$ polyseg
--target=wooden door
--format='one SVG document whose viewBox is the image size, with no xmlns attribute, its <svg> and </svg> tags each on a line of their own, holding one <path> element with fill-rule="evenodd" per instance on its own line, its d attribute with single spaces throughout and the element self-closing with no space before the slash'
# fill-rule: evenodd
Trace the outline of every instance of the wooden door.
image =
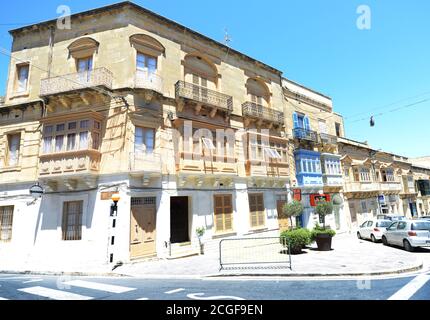
<svg viewBox="0 0 430 320">
<path fill-rule="evenodd" d="M 215 229 L 217 233 L 224 233 L 233 230 L 233 222 L 232 224 L 233 217 L 232 196 L 230 193 L 225 195 L 214 195 L 214 203 L 215 225 Z"/>
<path fill-rule="evenodd" d="M 284 200 L 277 200 L 277 205 L 278 221 L 280 229 L 281 232 L 287 230 L 289 230 L 290 224 L 289 218 L 283 218 L 283 208 L 284 206 L 287 202 Z"/>
<path fill-rule="evenodd" d="M 249 197 L 250 214 L 251 226 L 253 228 L 264 227 L 265 225 L 265 212 L 263 194 L 250 194 Z"/>
<path fill-rule="evenodd" d="M 131 258 L 137 258 L 156 254 L 156 198 L 148 197 L 150 198 L 132 198 L 131 214 L 130 237 L 130 246 Z"/>
</svg>

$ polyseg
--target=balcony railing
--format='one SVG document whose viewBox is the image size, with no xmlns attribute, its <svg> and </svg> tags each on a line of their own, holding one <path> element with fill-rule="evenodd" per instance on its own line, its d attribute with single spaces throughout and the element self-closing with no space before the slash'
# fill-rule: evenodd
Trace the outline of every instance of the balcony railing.
<svg viewBox="0 0 430 320">
<path fill-rule="evenodd" d="M 182 81 L 178 81 L 175 86 L 175 92 L 177 98 L 183 98 L 193 100 L 197 102 L 202 104 L 212 106 L 221 109 L 230 113 L 233 111 L 233 99 L 232 97 L 213 90 L 208 89 L 204 87 Z"/>
<path fill-rule="evenodd" d="M 273 122 L 280 124 L 284 124 L 284 113 L 276 110 L 271 109 L 255 103 L 251 102 L 245 102 L 242 106 L 242 112 L 244 116 L 247 116 L 255 118 L 267 120 Z"/>
<path fill-rule="evenodd" d="M 337 136 L 335 136 L 328 134 L 324 133 L 320 133 L 320 141 L 325 144 L 329 144 L 333 145 L 337 144 Z"/>
<path fill-rule="evenodd" d="M 161 162 L 161 158 L 160 154 L 152 152 L 153 153 L 139 152 L 131 152 L 129 159 L 129 166 L 130 172 L 135 174 L 140 173 L 161 173 L 162 167 Z"/>
<path fill-rule="evenodd" d="M 293 131 L 293 136 L 295 139 L 311 141 L 312 142 L 318 142 L 318 137 L 317 132 L 310 130 L 309 130 L 302 128 L 294 128 Z"/>
<path fill-rule="evenodd" d="M 112 83 L 113 75 L 108 69 L 104 68 L 99 68 L 93 70 L 49 78 L 41 80 L 41 84 L 40 95 L 45 96 L 74 91 L 83 89 L 87 88 L 104 87 L 110 89 L 112 88 Z"/>
<path fill-rule="evenodd" d="M 99 151 L 95 150 L 81 150 L 77 151 L 48 154 L 44 154 L 40 156 L 40 176 L 53 176 L 62 177 L 65 175 L 72 175 L 94 173 L 98 173 L 100 166 L 101 155 Z"/>
<path fill-rule="evenodd" d="M 163 81 L 162 77 L 156 74 L 146 71 L 142 70 L 138 70 L 136 71 L 135 80 L 135 88 L 142 89 L 147 89 L 156 91 L 162 93 L 163 91 Z"/>
</svg>

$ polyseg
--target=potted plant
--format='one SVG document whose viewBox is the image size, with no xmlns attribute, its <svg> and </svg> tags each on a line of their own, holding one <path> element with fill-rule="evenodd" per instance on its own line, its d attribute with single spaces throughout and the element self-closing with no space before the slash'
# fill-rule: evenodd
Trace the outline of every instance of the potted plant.
<svg viewBox="0 0 430 320">
<path fill-rule="evenodd" d="M 307 229 L 301 228 L 297 228 L 292 230 L 288 230 L 281 233 L 280 240 L 284 247 L 289 246 L 290 252 L 292 254 L 297 254 L 301 253 L 303 248 L 311 243 L 311 232 Z"/>
<path fill-rule="evenodd" d="M 205 232 L 205 228 L 204 227 L 200 227 L 196 229 L 196 233 L 199 241 L 200 254 L 203 255 L 204 253 L 204 243 L 202 242 L 202 238 Z"/>
<path fill-rule="evenodd" d="M 293 228 L 293 222 L 292 217 L 297 217 L 301 215 L 304 209 L 302 203 L 296 200 L 291 201 L 293 202 L 287 203 L 283 206 L 283 208 L 281 218 L 289 218 L 290 222 L 290 230 L 294 229 Z"/>
<path fill-rule="evenodd" d="M 337 233 L 329 227 L 326 227 L 325 220 L 326 216 L 333 213 L 333 203 L 329 202 L 323 200 L 318 202 L 315 212 L 318 214 L 323 225 L 322 228 L 318 223 L 314 228 L 311 233 L 312 242 L 316 242 L 319 251 L 331 251 L 332 237 Z"/>
</svg>

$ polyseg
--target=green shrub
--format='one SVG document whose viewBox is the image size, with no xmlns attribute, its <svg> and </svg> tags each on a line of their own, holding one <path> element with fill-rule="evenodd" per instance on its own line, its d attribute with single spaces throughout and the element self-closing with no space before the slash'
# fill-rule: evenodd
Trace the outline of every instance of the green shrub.
<svg viewBox="0 0 430 320">
<path fill-rule="evenodd" d="M 290 220 L 290 229 L 292 229 L 293 225 L 292 221 L 292 217 L 297 217 L 301 215 L 304 209 L 302 203 L 296 200 L 293 200 L 293 201 L 284 205 L 280 214 L 281 219 L 282 218 L 289 218 Z"/>
<path fill-rule="evenodd" d="M 285 240 L 283 239 L 288 239 L 290 245 L 290 249 L 292 254 L 299 253 L 301 252 L 302 248 L 310 244 L 311 244 L 311 233 L 308 229 L 300 228 L 296 228 L 296 229 L 285 231 L 281 233 L 281 242 Z"/>
<path fill-rule="evenodd" d="M 331 202 L 327 202 L 324 200 L 320 200 L 322 201 L 318 201 L 315 211 L 319 216 L 325 228 L 325 217 L 333 213 L 333 205 Z"/>
<path fill-rule="evenodd" d="M 314 242 L 319 234 L 326 234 L 331 236 L 332 237 L 336 235 L 336 232 L 330 228 L 321 226 L 318 224 L 317 223 L 313 230 L 310 232 L 311 236 L 311 242 Z"/>
</svg>

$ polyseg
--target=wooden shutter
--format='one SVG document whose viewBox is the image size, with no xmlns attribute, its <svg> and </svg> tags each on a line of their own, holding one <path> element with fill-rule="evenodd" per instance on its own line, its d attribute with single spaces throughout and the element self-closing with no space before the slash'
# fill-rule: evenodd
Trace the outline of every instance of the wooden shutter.
<svg viewBox="0 0 430 320">
<path fill-rule="evenodd" d="M 233 226 L 232 223 L 233 217 L 232 199 L 232 195 L 228 194 L 229 195 L 215 195 L 214 198 L 215 225 L 216 231 L 219 232 L 224 232 L 232 230 Z"/>
<path fill-rule="evenodd" d="M 260 227 L 265 225 L 265 214 L 264 203 L 263 194 L 250 194 L 249 197 L 250 215 L 251 227 Z"/>
</svg>

